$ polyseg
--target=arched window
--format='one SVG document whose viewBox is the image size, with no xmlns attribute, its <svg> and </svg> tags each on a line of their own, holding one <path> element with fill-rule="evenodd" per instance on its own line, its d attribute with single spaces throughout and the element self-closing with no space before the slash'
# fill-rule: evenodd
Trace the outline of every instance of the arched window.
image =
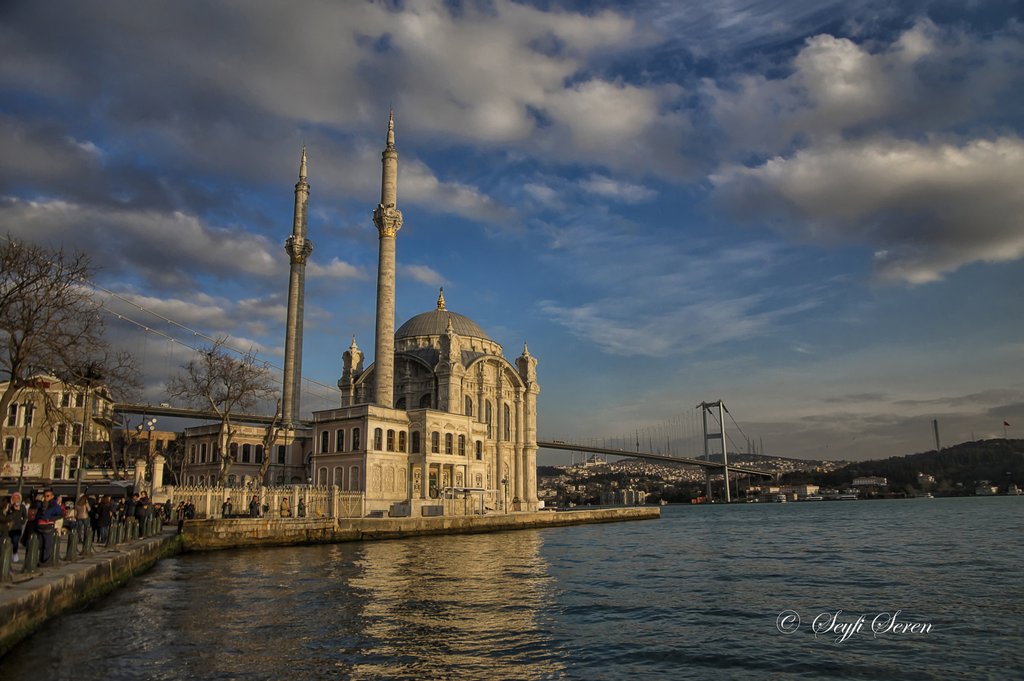
<svg viewBox="0 0 1024 681">
<path fill-rule="evenodd" d="M 207 443 L 200 443 L 200 463 L 205 463 L 207 460 L 207 447 L 208 447 Z"/>
<path fill-rule="evenodd" d="M 402 410 L 406 410 L 406 398 L 403 396 L 398 399 L 395 404 L 395 409 Z"/>
<path fill-rule="evenodd" d="M 357 427 L 352 429 L 352 436 L 351 451 L 359 451 L 361 447 L 361 437 L 360 428 Z"/>
<path fill-rule="evenodd" d="M 466 455 L 466 440 L 465 435 L 461 434 L 458 437 L 458 453 L 461 457 Z"/>
<path fill-rule="evenodd" d="M 478 440 L 475 443 L 475 455 L 477 460 L 482 460 L 482 441 Z"/>
<path fill-rule="evenodd" d="M 434 430 L 431 434 L 431 453 L 439 453 L 440 433 Z"/>
<path fill-rule="evenodd" d="M 283 445 L 278 445 L 277 449 L 278 459 L 277 463 L 283 465 L 286 461 L 286 446 L 282 444 Z"/>
<path fill-rule="evenodd" d="M 411 435 L 411 452 L 416 454 L 420 453 L 420 431 L 413 431 Z"/>
<path fill-rule="evenodd" d="M 340 489 L 344 489 L 343 476 L 344 468 L 340 466 L 334 468 L 334 478 L 332 484 Z"/>
<path fill-rule="evenodd" d="M 320 467 L 318 472 L 318 476 L 314 483 L 318 486 L 324 486 L 328 484 L 328 471 L 327 467 Z"/>
<path fill-rule="evenodd" d="M 406 452 L 406 442 L 407 436 L 405 431 L 399 431 L 398 436 L 398 451 L 403 453 Z"/>
<path fill-rule="evenodd" d="M 196 464 L 196 445 L 190 445 L 189 463 Z"/>
<path fill-rule="evenodd" d="M 465 407 L 464 411 L 465 415 L 469 416 L 473 416 L 473 403 L 471 397 L 467 396 L 465 398 Z"/>
<path fill-rule="evenodd" d="M 188 484 L 191 485 L 195 485 L 196 481 L 196 480 L 195 476 L 188 476 Z"/>
<path fill-rule="evenodd" d="M 453 435 L 450 433 L 445 433 L 445 453 L 449 455 L 453 454 Z"/>
<path fill-rule="evenodd" d="M 511 441 L 511 423 L 510 408 L 508 404 L 505 404 L 503 411 L 503 428 L 505 441 Z"/>
<path fill-rule="evenodd" d="M 229 450 L 230 454 L 233 461 L 239 461 L 239 445 L 236 443 L 230 443 Z"/>
<path fill-rule="evenodd" d="M 492 425 L 493 417 L 492 406 L 489 400 L 486 401 L 485 414 L 485 422 L 487 426 L 487 438 L 493 438 L 492 429 Z"/>
<path fill-rule="evenodd" d="M 431 408 L 431 396 L 428 392 L 427 394 L 422 395 L 419 401 L 419 408 Z"/>
<path fill-rule="evenodd" d="M 395 451 L 395 432 L 392 428 L 387 430 L 386 439 L 387 451 Z"/>
<path fill-rule="evenodd" d="M 380 428 L 375 428 L 374 432 L 374 436 L 373 445 L 374 450 L 379 451 L 383 449 L 383 430 Z"/>
<path fill-rule="evenodd" d="M 199 486 L 205 486 L 206 482 L 206 476 L 202 475 L 200 476 L 199 477 Z"/>
<path fill-rule="evenodd" d="M 242 444 L 242 457 L 241 459 L 242 463 L 250 463 L 251 461 L 252 446 L 249 444 Z"/>
<path fill-rule="evenodd" d="M 349 491 L 361 491 L 361 487 L 360 466 L 351 466 L 349 473 Z"/>
<path fill-rule="evenodd" d="M 55 445 L 60 445 L 62 446 L 67 444 L 68 432 L 67 423 L 58 423 L 56 430 L 55 441 Z"/>
<path fill-rule="evenodd" d="M 71 443 L 73 446 L 77 446 L 81 445 L 82 439 L 82 423 L 73 423 L 72 426 Z"/>
<path fill-rule="evenodd" d="M 337 429 L 335 436 L 335 452 L 344 452 L 345 436 L 345 429 Z"/>
<path fill-rule="evenodd" d="M 330 432 L 326 430 L 321 432 L 320 437 L 320 453 L 329 453 L 330 437 Z"/>
<path fill-rule="evenodd" d="M 228 476 L 227 483 L 230 486 L 234 486 L 236 482 L 236 475 L 232 474 Z"/>
<path fill-rule="evenodd" d="M 263 462 L 264 448 L 262 444 L 258 444 L 254 446 L 254 462 L 260 464 L 264 463 Z"/>
<path fill-rule="evenodd" d="M 65 460 L 63 456 L 57 456 L 54 458 L 51 478 L 55 479 L 63 479 L 64 467 Z"/>
<path fill-rule="evenodd" d="M 68 479 L 73 479 L 77 477 L 79 462 L 79 456 L 71 456 L 68 460 Z"/>
</svg>

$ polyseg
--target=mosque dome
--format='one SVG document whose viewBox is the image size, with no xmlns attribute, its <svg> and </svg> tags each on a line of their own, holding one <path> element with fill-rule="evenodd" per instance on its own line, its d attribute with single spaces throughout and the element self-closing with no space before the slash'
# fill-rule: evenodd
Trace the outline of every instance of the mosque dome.
<svg viewBox="0 0 1024 681">
<path fill-rule="evenodd" d="M 440 336 L 445 334 L 450 320 L 454 333 L 463 336 L 491 340 L 478 324 L 466 316 L 446 310 L 443 289 L 438 298 L 437 308 L 414 316 L 404 323 L 395 333 L 395 338 L 400 339 L 421 336 Z"/>
</svg>

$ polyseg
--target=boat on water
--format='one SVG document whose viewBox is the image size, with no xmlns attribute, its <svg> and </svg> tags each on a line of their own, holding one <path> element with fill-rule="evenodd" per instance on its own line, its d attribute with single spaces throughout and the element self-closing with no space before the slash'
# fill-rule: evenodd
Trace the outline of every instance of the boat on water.
<svg viewBox="0 0 1024 681">
<path fill-rule="evenodd" d="M 774 502 L 779 503 L 786 503 L 787 501 L 786 495 L 782 494 L 776 494 L 774 498 Z"/>
<path fill-rule="evenodd" d="M 858 495 L 854 494 L 842 494 L 838 496 L 839 501 L 840 500 L 856 500 L 858 499 Z"/>
<path fill-rule="evenodd" d="M 818 495 L 808 495 L 803 498 L 804 501 L 823 501 L 825 497 Z"/>
</svg>

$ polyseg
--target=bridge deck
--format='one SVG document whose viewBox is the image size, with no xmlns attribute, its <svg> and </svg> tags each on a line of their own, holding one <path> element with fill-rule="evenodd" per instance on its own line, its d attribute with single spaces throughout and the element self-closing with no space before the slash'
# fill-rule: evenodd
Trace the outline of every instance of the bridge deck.
<svg viewBox="0 0 1024 681">
<path fill-rule="evenodd" d="M 724 463 L 697 459 L 678 457 L 642 452 L 634 452 L 626 450 L 587 446 L 555 441 L 538 441 L 537 445 L 540 448 L 601 454 L 636 458 L 704 467 L 708 469 L 724 469 Z M 774 473 L 730 465 L 729 470 L 733 472 L 751 475 L 755 475 L 772 478 Z"/>
</svg>

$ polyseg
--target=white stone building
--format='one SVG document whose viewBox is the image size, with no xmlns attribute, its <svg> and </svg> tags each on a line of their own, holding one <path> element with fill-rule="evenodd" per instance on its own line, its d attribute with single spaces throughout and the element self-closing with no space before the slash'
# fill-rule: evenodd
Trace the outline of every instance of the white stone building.
<svg viewBox="0 0 1024 681">
<path fill-rule="evenodd" d="M 363 356 L 354 339 L 343 357 L 340 408 L 314 412 L 312 463 L 315 483 L 365 493 L 367 511 L 407 512 L 416 515 L 437 507 L 441 498 L 465 499 L 468 507 L 496 510 L 536 510 L 538 506 L 536 471 L 537 361 L 525 348 L 514 364 L 504 357 L 502 347 L 468 317 L 448 310 L 442 290 L 435 308 L 415 316 L 394 331 L 395 283 L 395 243 L 403 218 L 397 207 L 397 165 L 393 121 L 389 120 L 387 144 L 382 155 L 382 199 L 373 216 L 380 237 L 375 362 L 364 369 Z"/>
</svg>

